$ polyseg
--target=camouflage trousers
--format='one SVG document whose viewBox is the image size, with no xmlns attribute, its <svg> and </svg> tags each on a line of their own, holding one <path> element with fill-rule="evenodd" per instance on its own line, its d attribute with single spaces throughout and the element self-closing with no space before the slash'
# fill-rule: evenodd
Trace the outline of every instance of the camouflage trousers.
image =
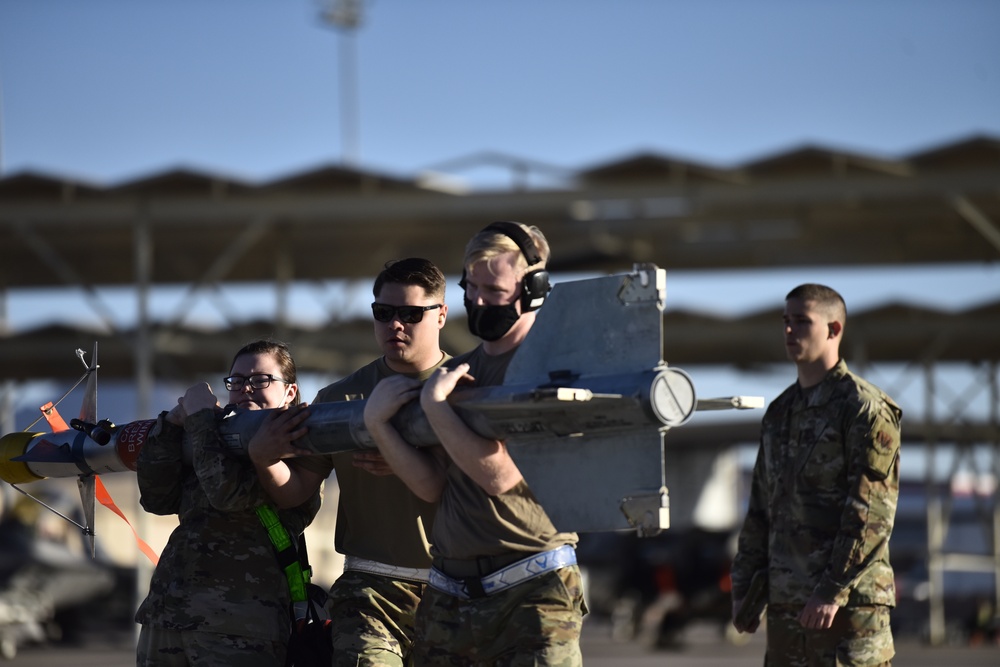
<svg viewBox="0 0 1000 667">
<path fill-rule="evenodd" d="M 414 664 L 419 667 L 427 665 L 458 667 L 482 666 L 499 667 L 535 666 L 576 667 L 583 664 L 579 643 L 585 608 L 580 570 L 574 565 L 549 572 L 487 597 L 465 600 L 428 587 L 417 613 Z"/>
<path fill-rule="evenodd" d="M 195 631 L 175 631 L 142 625 L 137 645 L 136 662 L 137 667 L 186 667 L 193 664 L 202 667 L 230 667 L 234 665 L 250 667 L 285 667 L 286 643 L 233 635 Z"/>
<path fill-rule="evenodd" d="M 894 646 L 890 626 L 890 608 L 883 606 L 844 607 L 837 611 L 831 628 L 822 630 L 803 628 L 796 619 L 800 608 L 785 605 L 767 608 L 767 652 L 765 658 L 765 667 L 888 667 L 894 654 Z"/>
<path fill-rule="evenodd" d="M 378 575 L 347 570 L 339 577 L 331 588 L 326 607 L 332 622 L 333 652 L 333 667 L 400 667 L 408 665 L 414 633 L 414 617 L 426 584 L 397 580 Z"/>
</svg>

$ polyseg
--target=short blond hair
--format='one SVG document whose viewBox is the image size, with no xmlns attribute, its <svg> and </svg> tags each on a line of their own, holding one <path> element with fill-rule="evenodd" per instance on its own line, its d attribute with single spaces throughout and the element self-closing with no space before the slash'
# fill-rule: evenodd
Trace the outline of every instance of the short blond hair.
<svg viewBox="0 0 1000 667">
<path fill-rule="evenodd" d="M 466 271 L 471 270 L 472 265 L 485 260 L 489 264 L 496 257 L 512 252 L 517 253 L 518 257 L 515 264 L 515 269 L 522 275 L 529 270 L 545 269 L 550 253 L 549 245 L 541 230 L 537 227 L 518 222 L 511 222 L 523 230 L 531 240 L 538 255 L 536 262 L 530 264 L 518 244 L 509 236 L 492 225 L 485 228 L 472 237 L 466 247 L 463 265 Z"/>
</svg>

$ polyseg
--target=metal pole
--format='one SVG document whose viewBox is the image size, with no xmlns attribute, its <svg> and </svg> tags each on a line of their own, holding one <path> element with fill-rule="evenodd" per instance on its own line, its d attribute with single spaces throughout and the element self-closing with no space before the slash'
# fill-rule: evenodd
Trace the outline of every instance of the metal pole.
<svg viewBox="0 0 1000 667">
<path fill-rule="evenodd" d="M 17 388 L 17 383 L 13 380 L 7 380 L 3 382 L 2 390 L 0 390 L 0 427 L 3 433 L 12 433 L 16 431 L 16 420 L 14 398 Z"/>
<path fill-rule="evenodd" d="M 152 361 L 153 356 L 149 317 L 149 291 L 152 272 L 152 243 L 148 210 L 143 205 L 136 216 L 133 230 L 134 239 L 135 280 L 137 300 L 137 316 L 135 356 L 135 378 L 137 390 L 137 418 L 145 417 L 151 414 L 151 398 L 153 379 Z M 135 608 L 137 608 L 145 598 L 152 573 L 151 563 L 141 556 L 137 556 L 136 565 Z M 137 533 L 148 536 L 151 528 L 149 517 L 139 505 L 138 494 L 133 509 Z M 139 626 L 135 630 L 137 640 Z"/>
<path fill-rule="evenodd" d="M 0 428 L 2 433 L 11 433 L 17 430 L 15 424 L 15 410 L 13 398 L 16 390 L 16 382 L 12 380 L 5 380 L 0 393 Z M 0 286 L 0 335 L 5 335 L 9 332 L 8 309 L 8 289 L 4 286 Z"/>
<path fill-rule="evenodd" d="M 137 411 L 135 418 L 151 415 L 151 398 L 153 378 L 152 359 L 149 313 L 149 293 L 152 269 L 152 242 L 149 227 L 148 213 L 142 209 L 136 217 L 134 231 L 135 274 L 137 301 L 137 336 L 135 352 L 136 360 Z"/>
<path fill-rule="evenodd" d="M 994 482 L 1000 481 L 1000 378 L 998 374 L 1000 366 L 994 361 L 989 363 L 990 373 L 990 409 L 989 422 L 993 429 L 994 437 L 991 449 L 991 453 Z M 993 529 L 992 533 L 993 541 L 992 548 L 994 580 L 994 599 L 993 612 L 995 618 L 1000 618 L 1000 488 L 993 487 Z"/>
<path fill-rule="evenodd" d="M 339 37 L 339 41 L 341 97 L 341 134 L 342 160 L 344 164 L 355 166 L 359 163 L 358 132 L 359 119 L 356 64 L 357 57 L 355 35 L 353 30 L 341 30 Z"/>
<path fill-rule="evenodd" d="M 359 160 L 359 120 L 357 82 L 357 59 L 355 33 L 362 20 L 362 10 L 363 0 L 324 0 L 324 7 L 320 13 L 323 20 L 337 29 L 339 33 L 339 67 L 342 163 L 355 166 Z"/>
<path fill-rule="evenodd" d="M 933 361 L 926 361 L 925 366 L 925 422 L 927 426 L 927 464 L 925 474 L 925 490 L 927 502 L 927 546 L 929 597 L 929 637 L 932 645 L 942 645 L 945 639 L 945 619 L 943 599 L 943 565 L 942 550 L 943 542 L 942 505 L 935 476 L 936 433 L 934 412 L 935 389 L 934 366 Z"/>
<path fill-rule="evenodd" d="M 289 300 L 291 288 L 291 284 L 294 279 L 294 254 L 291 247 L 291 232 L 283 225 L 277 225 L 277 246 L 274 287 L 275 291 L 275 314 L 274 318 L 279 338 L 285 340 L 288 335 L 290 323 L 290 309 Z"/>
</svg>

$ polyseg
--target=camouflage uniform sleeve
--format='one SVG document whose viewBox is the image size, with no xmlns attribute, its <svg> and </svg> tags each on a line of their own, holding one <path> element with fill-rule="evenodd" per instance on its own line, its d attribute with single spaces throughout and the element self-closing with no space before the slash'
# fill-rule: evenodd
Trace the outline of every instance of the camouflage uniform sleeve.
<svg viewBox="0 0 1000 667">
<path fill-rule="evenodd" d="M 818 598 L 843 606 L 847 603 L 850 592 L 873 562 L 887 560 L 888 542 L 892 531 L 898 497 L 898 460 L 900 444 L 899 409 L 889 401 L 866 401 L 857 413 L 849 416 L 845 428 L 845 455 L 847 459 L 847 495 L 838 532 L 831 551 L 830 562 L 814 590 Z M 884 583 L 891 588 L 892 581 Z"/>
<path fill-rule="evenodd" d="M 267 499 L 258 481 L 251 462 L 247 459 L 229 454 L 219 433 L 217 422 L 217 412 L 212 409 L 205 409 L 187 417 L 185 421 L 185 429 L 192 440 L 192 463 L 202 489 L 212 507 L 221 512 L 234 512 L 252 510 Z"/>
<path fill-rule="evenodd" d="M 183 428 L 166 420 L 165 410 L 159 416 L 138 456 L 136 469 L 141 505 L 146 512 L 159 515 L 169 515 L 178 513 L 181 502 L 181 485 Z"/>
<path fill-rule="evenodd" d="M 293 535 L 299 535 L 309 526 L 321 507 L 323 486 L 321 483 L 320 488 L 304 503 L 294 508 L 279 510 L 279 516 L 286 529 Z"/>
<path fill-rule="evenodd" d="M 739 536 L 737 553 L 733 561 L 731 573 L 733 598 L 739 600 L 745 597 L 754 573 L 762 569 L 766 569 L 768 564 L 768 549 L 769 521 L 767 495 L 766 466 L 762 443 L 757 455 L 753 472 L 747 513 Z"/>
<path fill-rule="evenodd" d="M 194 468 L 202 489 L 213 508 L 222 512 L 253 511 L 259 504 L 271 501 L 258 480 L 256 472 L 248 458 L 231 455 L 225 447 L 218 430 L 216 412 L 212 410 L 203 410 L 185 420 L 185 428 L 192 437 Z M 319 510 L 322 496 L 318 489 L 306 502 L 299 506 L 278 513 L 288 532 L 296 535 L 302 532 L 311 522 Z"/>
</svg>

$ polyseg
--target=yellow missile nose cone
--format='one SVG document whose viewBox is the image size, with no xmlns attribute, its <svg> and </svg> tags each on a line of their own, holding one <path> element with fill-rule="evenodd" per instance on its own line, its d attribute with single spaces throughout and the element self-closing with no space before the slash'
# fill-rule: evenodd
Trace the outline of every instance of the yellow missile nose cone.
<svg viewBox="0 0 1000 667">
<path fill-rule="evenodd" d="M 30 441 L 42 433 L 18 432 L 0 437 L 0 479 L 11 484 L 27 483 L 37 481 L 45 478 L 33 473 L 28 467 L 26 462 L 11 460 L 24 454 Z"/>
</svg>

